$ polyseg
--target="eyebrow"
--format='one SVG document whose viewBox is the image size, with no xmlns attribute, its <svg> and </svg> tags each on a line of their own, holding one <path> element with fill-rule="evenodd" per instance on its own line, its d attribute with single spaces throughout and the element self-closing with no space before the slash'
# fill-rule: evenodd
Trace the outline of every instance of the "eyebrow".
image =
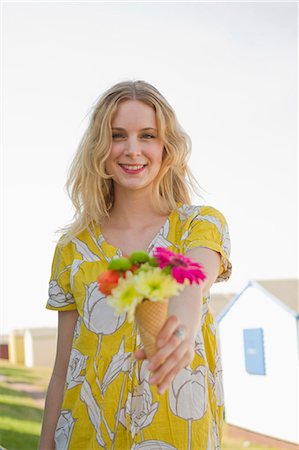
<svg viewBox="0 0 299 450">
<path fill-rule="evenodd" d="M 147 128 L 144 128 L 138 131 L 142 131 L 153 130 L 157 132 L 158 130 L 154 128 L 150 127 L 145 127 Z M 126 131 L 124 128 L 118 127 L 112 127 L 113 130 L 117 130 Z"/>
</svg>

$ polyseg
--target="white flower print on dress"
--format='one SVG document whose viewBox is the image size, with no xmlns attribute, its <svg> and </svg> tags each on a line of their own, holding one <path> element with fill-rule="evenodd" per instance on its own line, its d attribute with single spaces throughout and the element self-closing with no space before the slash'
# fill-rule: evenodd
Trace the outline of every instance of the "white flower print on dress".
<svg viewBox="0 0 299 450">
<path fill-rule="evenodd" d="M 72 241 L 75 244 L 77 252 L 81 254 L 82 256 L 83 261 L 88 261 L 90 262 L 99 260 L 99 256 L 92 251 L 90 249 L 86 243 L 77 238 L 73 238 Z"/>
<path fill-rule="evenodd" d="M 124 338 L 123 336 L 118 352 L 113 357 L 107 369 L 103 378 L 101 387 L 102 389 L 102 394 L 105 395 L 106 390 L 109 384 L 114 381 L 119 374 L 123 372 L 128 372 L 130 368 L 130 358 L 133 352 L 125 353 L 124 350 Z"/>
<path fill-rule="evenodd" d="M 214 374 L 215 384 L 215 393 L 217 404 L 217 406 L 223 406 L 224 404 L 224 394 L 223 387 L 222 370 L 221 358 L 218 354 L 216 357 L 216 365 Z"/>
<path fill-rule="evenodd" d="M 66 292 L 61 288 L 57 282 L 57 280 L 52 280 L 49 284 L 49 297 L 48 304 L 53 307 L 64 307 L 75 303 L 73 296 L 70 292 Z"/>
<path fill-rule="evenodd" d="M 198 213 L 200 209 L 200 206 L 187 205 L 185 204 L 178 208 L 179 216 L 181 221 L 184 221 L 196 213 Z"/>
<path fill-rule="evenodd" d="M 207 315 L 209 311 L 209 307 L 207 302 L 205 302 L 204 304 L 203 302 L 202 308 L 201 325 L 202 326 L 203 326 L 206 319 Z"/>
<path fill-rule="evenodd" d="M 94 368 L 97 375 L 98 371 L 98 355 L 100 354 L 103 335 L 108 335 L 113 334 L 116 330 L 122 326 L 126 318 L 126 313 L 120 316 L 116 316 L 112 307 L 107 302 L 106 296 L 99 291 L 97 282 L 94 282 L 89 285 L 85 285 L 85 295 L 83 320 L 85 325 L 89 330 L 98 335 L 98 343 L 96 352 L 94 358 Z M 101 392 L 102 387 L 96 374 L 96 382 Z"/>
<path fill-rule="evenodd" d="M 80 337 L 80 332 L 82 321 L 82 317 L 80 316 L 78 316 L 78 319 L 77 319 L 74 331 L 74 339 L 78 339 L 79 335 Z"/>
<path fill-rule="evenodd" d="M 153 239 L 148 247 L 148 251 L 150 255 L 152 255 L 155 248 L 160 247 L 166 247 L 166 248 L 174 244 L 167 239 L 168 233 L 169 235 L 170 223 L 168 218 L 166 222 L 164 225 L 163 225 L 157 234 Z"/>
<path fill-rule="evenodd" d="M 85 294 L 84 309 L 84 314 L 83 318 L 85 326 L 91 331 L 97 334 L 108 335 L 113 334 L 125 322 L 126 314 L 120 316 L 116 316 L 113 309 L 107 302 L 106 296 L 99 291 L 97 282 L 92 282 L 89 286 L 85 286 L 86 296 Z"/>
<path fill-rule="evenodd" d="M 217 217 L 212 215 L 200 215 L 200 210 L 199 213 L 195 216 L 193 220 L 194 222 L 199 221 L 206 221 L 216 226 L 217 229 L 220 235 L 222 236 L 222 224 L 221 220 Z"/>
<path fill-rule="evenodd" d="M 139 379 L 140 382 L 147 381 L 149 381 L 150 376 L 150 372 L 148 368 L 149 360 L 145 359 L 146 360 L 143 360 L 140 366 Z"/>
<path fill-rule="evenodd" d="M 222 246 L 227 255 L 230 255 L 231 249 L 231 244 L 229 232 L 228 226 L 229 225 L 225 224 L 223 229 L 222 232 Z"/>
<path fill-rule="evenodd" d="M 214 445 L 214 450 L 220 450 L 219 440 L 218 429 L 216 422 L 213 420 L 212 432 Z"/>
<path fill-rule="evenodd" d="M 78 271 L 79 271 L 80 267 L 85 261 L 90 262 L 94 262 L 99 260 L 99 256 L 94 253 L 88 246 L 88 245 L 79 239 L 77 238 L 73 238 L 71 242 L 75 244 L 76 250 L 82 257 L 82 259 L 77 259 L 75 258 L 72 263 L 71 271 L 70 276 L 70 282 L 72 290 L 74 286 L 74 278 Z"/>
<path fill-rule="evenodd" d="M 68 368 L 66 379 L 67 389 L 70 389 L 84 382 L 84 375 L 81 375 L 81 372 L 86 370 L 86 361 L 89 357 L 84 355 L 81 352 L 73 348 L 71 352 L 69 365 Z"/>
<path fill-rule="evenodd" d="M 71 267 L 70 276 L 70 285 L 73 292 L 74 288 L 74 278 L 78 271 L 79 271 L 80 267 L 84 262 L 84 260 L 82 260 L 74 259 L 74 260 Z"/>
<path fill-rule="evenodd" d="M 214 324 L 212 323 L 208 325 L 210 326 L 209 327 L 213 335 L 216 336 L 216 328 Z"/>
<path fill-rule="evenodd" d="M 156 412 L 158 408 L 159 402 L 152 403 L 153 398 L 148 381 L 143 381 L 138 386 L 134 386 L 133 394 L 130 392 L 128 392 L 127 400 L 124 407 L 120 411 L 119 420 L 125 428 L 127 423 L 126 416 L 127 414 L 129 416 L 130 426 L 130 431 L 133 439 L 138 432 L 144 428 L 150 425 Z"/>
<path fill-rule="evenodd" d="M 106 448 L 105 443 L 102 437 L 100 429 L 101 422 L 100 409 L 94 397 L 90 386 L 86 379 L 84 379 L 81 390 L 80 394 L 80 398 L 86 405 L 90 421 L 92 424 L 96 432 L 96 439 L 98 444 L 105 448 Z"/>
<path fill-rule="evenodd" d="M 228 255 L 228 258 L 222 258 L 223 266 L 224 267 L 223 272 L 217 277 L 216 282 L 224 281 L 228 280 L 231 274 L 232 270 L 232 265 L 228 259 L 230 255 L 231 249 L 230 238 L 229 233 L 228 226 L 226 223 L 222 231 L 221 241 L 221 245 L 226 255 Z"/>
<path fill-rule="evenodd" d="M 110 262 L 112 258 L 105 254 L 105 252 L 102 246 L 103 242 L 105 242 L 105 240 L 102 234 L 101 233 L 97 239 L 95 235 L 94 235 L 92 231 L 88 228 L 89 233 L 92 240 L 101 254 L 102 258 L 108 262 Z"/>
<path fill-rule="evenodd" d="M 206 412 L 208 400 L 208 390 L 206 378 L 207 368 L 204 366 L 198 366 L 194 371 L 190 368 L 183 368 L 175 377 L 170 386 L 168 398 L 170 408 L 173 414 L 188 421 L 188 450 L 192 450 L 192 422 L 202 418 Z"/>
<path fill-rule="evenodd" d="M 198 366 L 194 371 L 188 368 L 184 368 L 176 375 L 169 388 L 169 405 L 174 415 L 186 420 L 197 420 L 202 418 L 206 411 L 207 405 L 207 388 L 206 373 L 207 371 L 205 366 Z"/>
<path fill-rule="evenodd" d="M 136 322 L 135 322 L 132 335 L 134 335 L 135 329 L 136 331 L 136 347 L 141 347 L 139 348 L 143 347 L 143 344 L 141 344 L 141 340 L 139 330 L 138 330 Z"/>
<path fill-rule="evenodd" d="M 75 420 L 72 416 L 71 411 L 67 410 L 62 410 L 60 414 L 56 428 L 55 435 L 55 448 L 58 450 L 66 450 L 68 449 L 75 421 Z"/>
<path fill-rule="evenodd" d="M 208 434 L 208 439 L 207 443 L 206 450 L 214 450 L 212 449 L 211 438 L 211 429 L 209 425 Z"/>
<path fill-rule="evenodd" d="M 194 351 L 206 361 L 206 355 L 202 331 L 201 327 L 197 332 L 195 339 L 195 344 Z"/>
<path fill-rule="evenodd" d="M 97 242 L 98 247 L 101 248 L 103 243 L 104 241 L 105 243 L 105 240 L 102 234 L 100 234 L 96 242 Z"/>
<path fill-rule="evenodd" d="M 147 440 L 137 444 L 134 443 L 130 450 L 180 450 L 166 442 L 158 440 Z"/>
</svg>

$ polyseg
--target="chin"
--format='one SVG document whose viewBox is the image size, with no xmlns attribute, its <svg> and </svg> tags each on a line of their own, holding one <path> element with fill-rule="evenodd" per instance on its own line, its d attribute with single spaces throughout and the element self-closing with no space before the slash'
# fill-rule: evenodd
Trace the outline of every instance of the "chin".
<svg viewBox="0 0 299 450">
<path fill-rule="evenodd" d="M 130 183 L 123 183 L 116 181 L 113 182 L 119 187 L 117 188 L 123 189 L 129 191 L 134 191 L 142 189 L 149 188 L 152 184 L 152 182 L 146 183 L 147 184 L 142 184 L 134 183 L 136 184 Z"/>
</svg>

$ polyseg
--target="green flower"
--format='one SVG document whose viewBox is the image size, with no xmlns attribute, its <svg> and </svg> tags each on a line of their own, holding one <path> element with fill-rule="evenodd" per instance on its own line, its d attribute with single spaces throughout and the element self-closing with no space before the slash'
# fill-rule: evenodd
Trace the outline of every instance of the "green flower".
<svg viewBox="0 0 299 450">
<path fill-rule="evenodd" d="M 141 264 L 146 262 L 150 259 L 148 254 L 146 251 L 140 250 L 141 251 L 136 251 L 131 254 L 129 258 L 132 264 Z"/>
<path fill-rule="evenodd" d="M 107 297 L 107 303 L 114 307 L 116 314 L 121 315 L 126 312 L 128 313 L 128 321 L 133 323 L 135 310 L 137 305 L 143 300 L 143 296 L 135 289 L 135 278 L 132 273 L 128 271 L 126 274 L 126 278 L 119 278 L 118 286 L 113 289 L 111 295 Z"/>
<path fill-rule="evenodd" d="M 147 298 L 154 301 L 160 301 L 165 300 L 175 295 L 178 295 L 183 288 L 183 286 L 181 286 L 169 275 L 163 273 L 159 267 L 155 268 L 151 266 L 151 270 L 141 271 L 135 277 L 135 289 L 143 298 Z"/>
<path fill-rule="evenodd" d="M 120 257 L 112 259 L 108 265 L 108 269 L 118 271 L 123 271 L 128 270 L 131 268 L 132 264 L 130 260 L 128 258 L 124 257 Z"/>
</svg>

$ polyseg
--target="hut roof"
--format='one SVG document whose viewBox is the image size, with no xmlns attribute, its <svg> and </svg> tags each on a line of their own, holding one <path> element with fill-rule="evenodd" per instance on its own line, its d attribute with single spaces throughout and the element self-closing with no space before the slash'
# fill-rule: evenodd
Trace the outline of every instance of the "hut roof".
<svg viewBox="0 0 299 450">
<path fill-rule="evenodd" d="M 283 279 L 253 280 L 247 284 L 257 284 L 263 289 L 267 291 L 275 297 L 290 309 L 297 314 L 299 314 L 299 280 L 294 278 L 295 279 Z M 226 307 L 230 304 L 233 299 L 235 300 L 237 295 L 239 295 L 242 293 L 215 293 L 211 292 L 211 298 L 210 307 L 214 317 L 216 317 L 223 312 Z"/>
</svg>

